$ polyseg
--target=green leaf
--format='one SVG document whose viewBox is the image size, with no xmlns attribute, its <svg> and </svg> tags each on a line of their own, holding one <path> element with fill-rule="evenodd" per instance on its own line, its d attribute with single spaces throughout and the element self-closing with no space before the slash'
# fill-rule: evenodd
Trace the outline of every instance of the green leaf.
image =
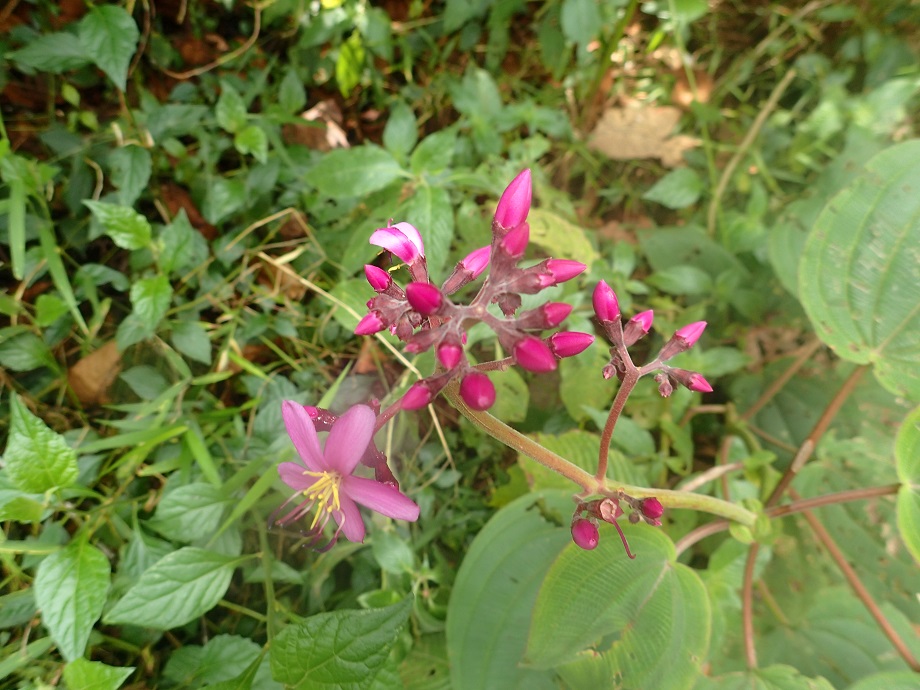
<svg viewBox="0 0 920 690">
<path fill-rule="evenodd" d="M 25 181 L 20 177 L 7 180 L 9 187 L 9 196 L 8 201 L 9 207 L 7 223 L 8 229 L 8 240 L 10 248 L 10 261 L 14 278 L 22 280 L 24 273 L 26 237 L 26 217 L 27 205 Z"/>
<path fill-rule="evenodd" d="M 394 157 L 387 151 L 372 144 L 348 149 L 336 149 L 325 155 L 305 176 L 306 180 L 315 187 L 323 195 L 334 199 L 354 197 L 361 197 L 383 188 L 401 176 L 404 172 Z"/>
<path fill-rule="evenodd" d="M 58 369 L 58 364 L 53 354 L 43 340 L 33 333 L 28 331 L 16 332 L 20 327 L 11 327 L 0 331 L 0 365 L 12 371 L 30 371 L 42 367 L 48 367 L 52 369 Z"/>
<path fill-rule="evenodd" d="M 684 167 L 671 171 L 658 181 L 643 195 L 643 199 L 661 204 L 671 209 L 681 209 L 691 206 L 697 202 L 704 188 L 703 180 L 695 170 Z"/>
<path fill-rule="evenodd" d="M 920 140 L 913 140 L 892 146 L 869 160 L 863 173 L 829 201 L 812 228 L 801 260 L 799 272 L 799 294 L 804 307 L 818 334 L 840 357 L 861 364 L 874 363 L 876 377 L 891 392 L 920 401 L 920 307 L 916 287 L 920 282 Z"/>
<path fill-rule="evenodd" d="M 449 603 L 446 632 L 450 654 L 451 687 L 455 690 L 482 690 L 486 688 L 526 688 L 530 690 L 551 690 L 557 688 L 551 673 L 525 667 L 521 664 L 533 606 L 541 583 L 553 560 L 571 539 L 568 525 L 573 505 L 568 491 L 531 494 L 517 499 L 495 514 L 473 541 L 460 566 Z"/>
<path fill-rule="evenodd" d="M 111 569 L 107 558 L 97 547 L 90 545 L 86 537 L 77 537 L 63 549 L 49 555 L 39 564 L 34 582 L 35 600 L 42 613 L 42 620 L 66 660 L 72 661 L 83 656 L 90 634 L 104 607 L 110 583 Z"/>
<path fill-rule="evenodd" d="M 823 677 L 811 678 L 804 676 L 796 669 L 790 666 L 782 665 L 773 665 L 768 667 L 742 672 L 732 673 L 713 678 L 704 678 L 695 686 L 694 690 L 834 690 L 833 686 Z"/>
<path fill-rule="evenodd" d="M 159 264 L 163 272 L 170 274 L 179 273 L 199 267 L 203 264 L 208 255 L 207 241 L 191 224 L 183 208 L 163 230 L 160 236 L 161 251 L 159 257 Z"/>
<path fill-rule="evenodd" d="M 172 324 L 171 341 L 178 351 L 190 358 L 203 364 L 210 365 L 212 360 L 211 342 L 207 331 L 199 321 L 180 321 Z"/>
<path fill-rule="evenodd" d="M 355 31 L 340 45 L 335 67 L 335 74 L 340 93 L 347 98 L 360 83 L 365 61 L 365 50 L 360 32 Z"/>
<path fill-rule="evenodd" d="M 311 616 L 299 625 L 288 625 L 272 642 L 270 657 L 273 678 L 296 690 L 306 690 L 326 686 L 358 690 L 371 687 L 376 676 L 385 664 L 390 651 L 407 619 L 412 607 L 412 597 L 386 608 L 365 610 L 340 610 Z"/>
<path fill-rule="evenodd" d="M 129 145 L 114 150 L 109 157 L 109 163 L 112 169 L 112 181 L 119 190 L 119 200 L 122 205 L 130 207 L 147 187 L 150 179 L 152 168 L 151 156 L 148 150 L 136 145 Z"/>
<path fill-rule="evenodd" d="M 899 430 L 895 446 L 895 454 L 898 477 L 902 484 L 898 492 L 897 505 L 897 523 L 902 538 L 916 561 L 920 562 L 920 406 L 905 419 Z"/>
<path fill-rule="evenodd" d="M 580 46 L 584 46 L 597 36 L 603 25 L 600 15 L 598 4 L 595 0 L 564 0 L 561 9 L 560 22 L 563 33 L 568 40 Z"/>
<path fill-rule="evenodd" d="M 135 667 L 114 667 L 98 662 L 89 661 L 83 658 L 78 658 L 67 664 L 63 670 L 63 676 L 69 690 L 117 690 L 134 671 Z"/>
<path fill-rule="evenodd" d="M 890 672 L 875 674 L 863 678 L 854 684 L 848 687 L 847 690 L 915 690 L 917 682 L 917 674 L 910 671 L 904 671 L 902 672 Z"/>
<path fill-rule="evenodd" d="M 218 489 L 210 484 L 196 482 L 182 486 L 168 493 L 161 499 L 154 516 L 147 524 L 162 535 L 179 542 L 189 542 L 210 537 L 218 527 L 225 503 Z"/>
<path fill-rule="evenodd" d="M 184 687 L 201 687 L 207 684 L 230 681 L 245 673 L 248 667 L 259 659 L 261 652 L 259 645 L 253 641 L 242 636 L 224 634 L 213 637 L 205 646 L 185 645 L 171 654 L 163 674 L 167 678 Z"/>
<path fill-rule="evenodd" d="M 95 5 L 80 22 L 79 31 L 80 39 L 89 57 L 115 84 L 121 91 L 125 91 L 128 68 L 137 47 L 140 35 L 136 24 L 126 10 L 117 5 Z"/>
<path fill-rule="evenodd" d="M 192 547 L 184 547 L 166 556 L 144 572 L 138 580 L 104 617 L 104 622 L 108 624 L 127 624 L 164 630 L 181 626 L 204 614 L 216 605 L 228 589 L 237 559 Z"/>
<path fill-rule="evenodd" d="M 455 226 L 454 214 L 448 190 L 443 187 L 425 184 L 418 187 L 405 204 L 400 208 L 401 220 L 408 222 L 418 228 L 423 237 L 429 269 L 432 275 L 441 275 L 454 236 Z"/>
<path fill-rule="evenodd" d="M 40 419 L 31 413 L 18 396 L 10 397 L 10 424 L 9 439 L 3 458 L 7 472 L 15 487 L 27 493 L 41 494 L 52 489 L 68 487 L 76 481 L 78 473 L 76 454 L 61 435 L 53 431 Z"/>
<path fill-rule="evenodd" d="M 131 250 L 141 249 L 149 246 L 151 241 L 151 227 L 146 218 L 129 207 L 124 205 L 88 200 L 82 201 L 100 222 L 107 233 L 116 245 L 124 249 Z"/>
<path fill-rule="evenodd" d="M 709 10 L 707 0 L 672 0 L 671 6 L 674 18 L 678 23 L 687 24 L 705 15 Z"/>
<path fill-rule="evenodd" d="M 246 126 L 248 114 L 246 106 L 241 96 L 229 82 L 221 80 L 221 92 L 215 107 L 215 116 L 218 124 L 221 128 L 230 133 L 235 133 L 241 130 Z"/>
<path fill-rule="evenodd" d="M 528 217 L 530 228 L 530 241 L 546 250 L 553 258 L 577 260 L 589 266 L 600 257 L 590 241 L 584 229 L 549 211 L 541 209 L 532 209 Z"/>
<path fill-rule="evenodd" d="M 615 389 L 599 374 L 611 358 L 606 348 L 595 345 L 579 356 L 563 358 L 559 363 L 560 381 L 559 393 L 566 410 L 575 421 L 580 422 L 590 418 L 587 408 L 604 409 L 610 405 Z"/>
<path fill-rule="evenodd" d="M 279 86 L 278 101 L 281 108 L 285 114 L 297 114 L 301 112 L 307 103 L 306 92 L 302 83 L 295 69 L 290 67 L 286 70 Z"/>
<path fill-rule="evenodd" d="M 490 372 L 489 376 L 496 389 L 496 401 L 489 413 L 507 423 L 525 421 L 529 404 L 529 397 L 530 393 L 526 383 L 520 373 L 515 368 L 509 368 L 501 371 Z"/>
<path fill-rule="evenodd" d="M 250 125 L 237 132 L 234 138 L 234 145 L 237 151 L 243 155 L 251 155 L 259 162 L 265 164 L 268 159 L 268 141 L 267 136 L 262 128 L 256 125 Z"/>
<path fill-rule="evenodd" d="M 416 145 L 418 138 L 418 125 L 412 109 L 403 101 L 397 101 L 391 110 L 381 138 L 386 149 L 401 159 L 408 155 Z"/>
<path fill-rule="evenodd" d="M 155 277 L 140 279 L 131 286 L 130 295 L 133 308 L 133 313 L 148 325 L 151 334 L 155 332 L 156 328 L 168 309 L 172 298 L 172 289 L 168 277 L 162 274 Z"/>
<path fill-rule="evenodd" d="M 410 158 L 410 168 L 413 174 L 419 175 L 424 172 L 435 173 L 443 171 L 451 165 L 457 141 L 457 134 L 455 129 L 446 129 L 434 133 L 424 138 L 414 150 Z"/>
<path fill-rule="evenodd" d="M 31 620 L 37 614 L 37 608 L 34 599 L 34 587 L 16 591 L 0 596 L 0 629 L 5 629 L 22 626 Z"/>
<path fill-rule="evenodd" d="M 89 64 L 92 60 L 85 46 L 76 35 L 66 32 L 55 32 L 38 37 L 23 48 L 13 52 L 8 56 L 19 65 L 39 71 L 57 74 Z"/>
<path fill-rule="evenodd" d="M 664 292 L 675 295 L 704 295 L 710 293 L 713 288 L 713 282 L 708 273 L 693 265 L 676 265 L 656 272 L 645 279 L 646 283 Z"/>
</svg>

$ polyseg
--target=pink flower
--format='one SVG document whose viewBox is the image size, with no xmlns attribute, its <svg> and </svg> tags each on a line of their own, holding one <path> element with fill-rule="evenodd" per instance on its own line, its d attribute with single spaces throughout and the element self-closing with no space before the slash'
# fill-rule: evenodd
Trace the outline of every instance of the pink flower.
<svg viewBox="0 0 920 690">
<path fill-rule="evenodd" d="M 593 293 L 593 306 L 596 315 L 601 322 L 609 322 L 619 318 L 620 311 L 616 295 L 612 288 L 603 280 L 597 284 Z"/>
<path fill-rule="evenodd" d="M 341 531 L 352 542 L 363 542 L 366 531 L 357 503 L 394 519 L 413 521 L 419 518 L 419 506 L 393 486 L 352 475 L 372 440 L 376 418 L 370 407 L 357 404 L 339 417 L 332 426 L 323 450 L 320 445 L 313 420 L 303 406 L 292 401 L 283 401 L 282 414 L 287 431 L 303 462 L 284 462 L 277 467 L 282 480 L 297 493 L 283 504 L 302 497 L 302 502 L 278 520 L 278 524 L 287 525 L 316 510 L 308 531 L 318 539 L 331 515 L 339 526 L 330 544 L 334 543 Z"/>
<path fill-rule="evenodd" d="M 500 227 L 507 230 L 516 227 L 525 221 L 530 209 L 532 197 L 532 183 L 530 170 L 526 169 L 519 174 L 508 186 L 503 193 L 497 206 L 494 217 L 494 222 Z"/>
<path fill-rule="evenodd" d="M 407 222 L 400 222 L 391 227 L 377 229 L 370 237 L 369 243 L 383 248 L 390 252 L 406 263 L 412 263 L 425 255 L 423 242 L 420 234 L 416 228 Z"/>
<path fill-rule="evenodd" d="M 707 321 L 699 321 L 687 325 L 679 329 L 675 333 L 675 337 L 679 337 L 684 339 L 688 348 L 693 346 L 697 341 L 707 326 Z"/>
</svg>

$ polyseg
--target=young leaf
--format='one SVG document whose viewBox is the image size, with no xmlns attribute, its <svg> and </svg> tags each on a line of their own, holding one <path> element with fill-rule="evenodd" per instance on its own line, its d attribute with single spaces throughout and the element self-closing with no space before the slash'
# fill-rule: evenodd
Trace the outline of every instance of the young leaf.
<svg viewBox="0 0 920 690">
<path fill-rule="evenodd" d="M 179 321 L 172 325 L 171 341 L 178 351 L 190 358 L 203 364 L 210 365 L 212 360 L 211 342 L 207 331 L 198 321 Z"/>
<path fill-rule="evenodd" d="M 50 633 L 64 658 L 70 661 L 80 658 L 84 653 L 92 628 L 101 615 L 110 584 L 111 569 L 108 559 L 98 548 L 88 543 L 87 538 L 79 536 L 64 548 L 46 557 L 38 566 L 34 584 L 36 605 L 41 609 L 43 623 Z"/>
<path fill-rule="evenodd" d="M 382 609 L 358 610 L 339 610 L 312 616 L 300 624 L 287 626 L 272 642 L 270 657 L 273 678 L 295 690 L 307 690 L 322 686 L 351 688 L 355 690 L 369 689 L 388 658 L 390 650 L 407 619 L 412 606 L 412 597 Z"/>
<path fill-rule="evenodd" d="M 136 23 L 123 7 L 116 5 L 95 5 L 80 22 L 79 35 L 89 57 L 115 84 L 121 91 L 125 91 L 128 68 L 137 46 L 140 35 Z"/>
<path fill-rule="evenodd" d="M 260 163 L 266 163 L 268 158 L 268 142 L 267 137 L 263 129 L 256 125 L 250 125 L 236 132 L 234 139 L 234 146 L 239 153 L 243 155 L 251 155 Z"/>
<path fill-rule="evenodd" d="M 89 661 L 84 658 L 78 658 L 65 665 L 63 672 L 63 676 L 69 690 L 117 690 L 134 671 L 134 667 L 114 667 L 98 662 Z"/>
<path fill-rule="evenodd" d="M 68 487 L 76 481 L 78 473 L 76 454 L 61 435 L 56 433 L 26 408 L 17 395 L 10 397 L 10 427 L 9 438 L 4 457 L 5 468 L 15 487 L 24 492 L 40 494 L 58 487 Z"/>
<path fill-rule="evenodd" d="M 183 547 L 165 557 L 144 572 L 138 580 L 104 617 L 106 624 L 127 624 L 164 630 L 183 625 L 212 609 L 224 595 L 229 585 L 237 559 L 192 547 Z"/>
<path fill-rule="evenodd" d="M 340 44 L 338 57 L 336 61 L 335 72 L 336 80 L 341 94 L 347 98 L 360 83 L 365 60 L 365 50 L 361 35 L 358 31 L 354 31 L 345 41 Z"/>
<path fill-rule="evenodd" d="M 131 287 L 130 296 L 134 313 L 148 326 L 151 334 L 155 332 L 156 328 L 168 309 L 172 298 L 172 289 L 167 276 L 161 274 L 151 278 L 140 279 Z"/>
<path fill-rule="evenodd" d="M 671 171 L 659 180 L 643 195 L 643 199 L 658 203 L 670 209 L 680 209 L 688 207 L 697 202 L 704 188 L 703 181 L 697 172 L 690 168 L 682 167 Z"/>
<path fill-rule="evenodd" d="M 382 137 L 385 148 L 402 159 L 414 148 L 418 138 L 418 125 L 412 109 L 403 101 L 397 101 L 390 112 Z"/>
<path fill-rule="evenodd" d="M 226 81 L 221 81 L 221 92 L 215 108 L 215 116 L 220 127 L 230 133 L 236 133 L 245 127 L 247 119 L 247 108 L 240 94 Z"/>
<path fill-rule="evenodd" d="M 321 194 L 334 199 L 363 196 L 383 188 L 404 174 L 396 160 L 388 151 L 372 145 L 366 145 L 350 149 L 336 149 L 323 156 L 317 164 L 305 176 L 306 180 L 318 189 Z"/>
<path fill-rule="evenodd" d="M 145 149 L 136 145 L 129 145 L 113 150 L 109 157 L 109 164 L 112 169 L 112 183 L 119 188 L 119 201 L 123 206 L 131 207 L 147 186 L 152 172 L 152 165 L 150 153 Z"/>
<path fill-rule="evenodd" d="M 89 200 L 85 200 L 84 203 L 101 223 L 107 233 L 112 239 L 116 245 L 124 249 L 132 250 L 141 249 L 149 246 L 151 239 L 151 227 L 146 218 L 129 207 L 121 205 Z"/>
</svg>

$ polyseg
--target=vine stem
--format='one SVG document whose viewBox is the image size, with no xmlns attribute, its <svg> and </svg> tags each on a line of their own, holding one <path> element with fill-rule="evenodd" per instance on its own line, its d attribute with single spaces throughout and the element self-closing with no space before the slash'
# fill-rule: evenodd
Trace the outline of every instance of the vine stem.
<svg viewBox="0 0 920 690">
<path fill-rule="evenodd" d="M 656 496 L 665 507 L 706 512 L 749 527 L 758 519 L 756 514 L 742 507 L 714 497 L 682 491 L 655 489 L 611 482 L 603 478 L 596 477 L 500 421 L 489 413 L 475 411 L 466 404 L 459 394 L 459 382 L 453 381 L 445 387 L 443 394 L 458 411 L 472 423 L 486 433 L 511 448 L 527 456 L 547 468 L 565 477 L 580 487 L 586 495 L 594 494 L 613 495 L 620 491 L 637 498 Z"/>
</svg>

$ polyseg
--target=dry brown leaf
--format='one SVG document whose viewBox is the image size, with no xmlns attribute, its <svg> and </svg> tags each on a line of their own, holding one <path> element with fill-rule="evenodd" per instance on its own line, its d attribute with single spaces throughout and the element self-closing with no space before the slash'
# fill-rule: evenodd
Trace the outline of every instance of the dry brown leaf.
<svg viewBox="0 0 920 690">
<path fill-rule="evenodd" d="M 686 135 L 670 136 L 680 117 L 680 109 L 671 106 L 649 107 L 613 107 L 606 110 L 588 140 L 589 147 L 617 160 L 628 160 L 652 158 L 659 158 L 665 167 L 675 167 L 684 163 L 683 152 L 698 145 L 700 140 Z"/>
<path fill-rule="evenodd" d="M 198 209 L 187 190 L 172 182 L 161 184 L 160 189 L 161 198 L 169 213 L 170 217 L 177 215 L 180 209 L 184 209 L 191 225 L 201 233 L 207 240 L 213 240 L 217 235 L 217 228 L 206 221 Z"/>
<path fill-rule="evenodd" d="M 79 360 L 68 372 L 68 383 L 81 403 L 86 406 L 104 404 L 109 403 L 108 390 L 122 369 L 121 357 L 114 341 L 109 341 L 100 348 Z"/>
<path fill-rule="evenodd" d="M 305 124 L 287 124 L 282 129 L 282 135 L 286 144 L 299 144 L 315 150 L 328 151 L 337 148 L 348 148 L 349 144 L 346 133 L 342 127 L 343 117 L 338 105 L 333 99 L 328 99 L 303 112 L 300 117 L 305 120 Z M 306 123 L 322 123 L 322 127 Z"/>
</svg>

